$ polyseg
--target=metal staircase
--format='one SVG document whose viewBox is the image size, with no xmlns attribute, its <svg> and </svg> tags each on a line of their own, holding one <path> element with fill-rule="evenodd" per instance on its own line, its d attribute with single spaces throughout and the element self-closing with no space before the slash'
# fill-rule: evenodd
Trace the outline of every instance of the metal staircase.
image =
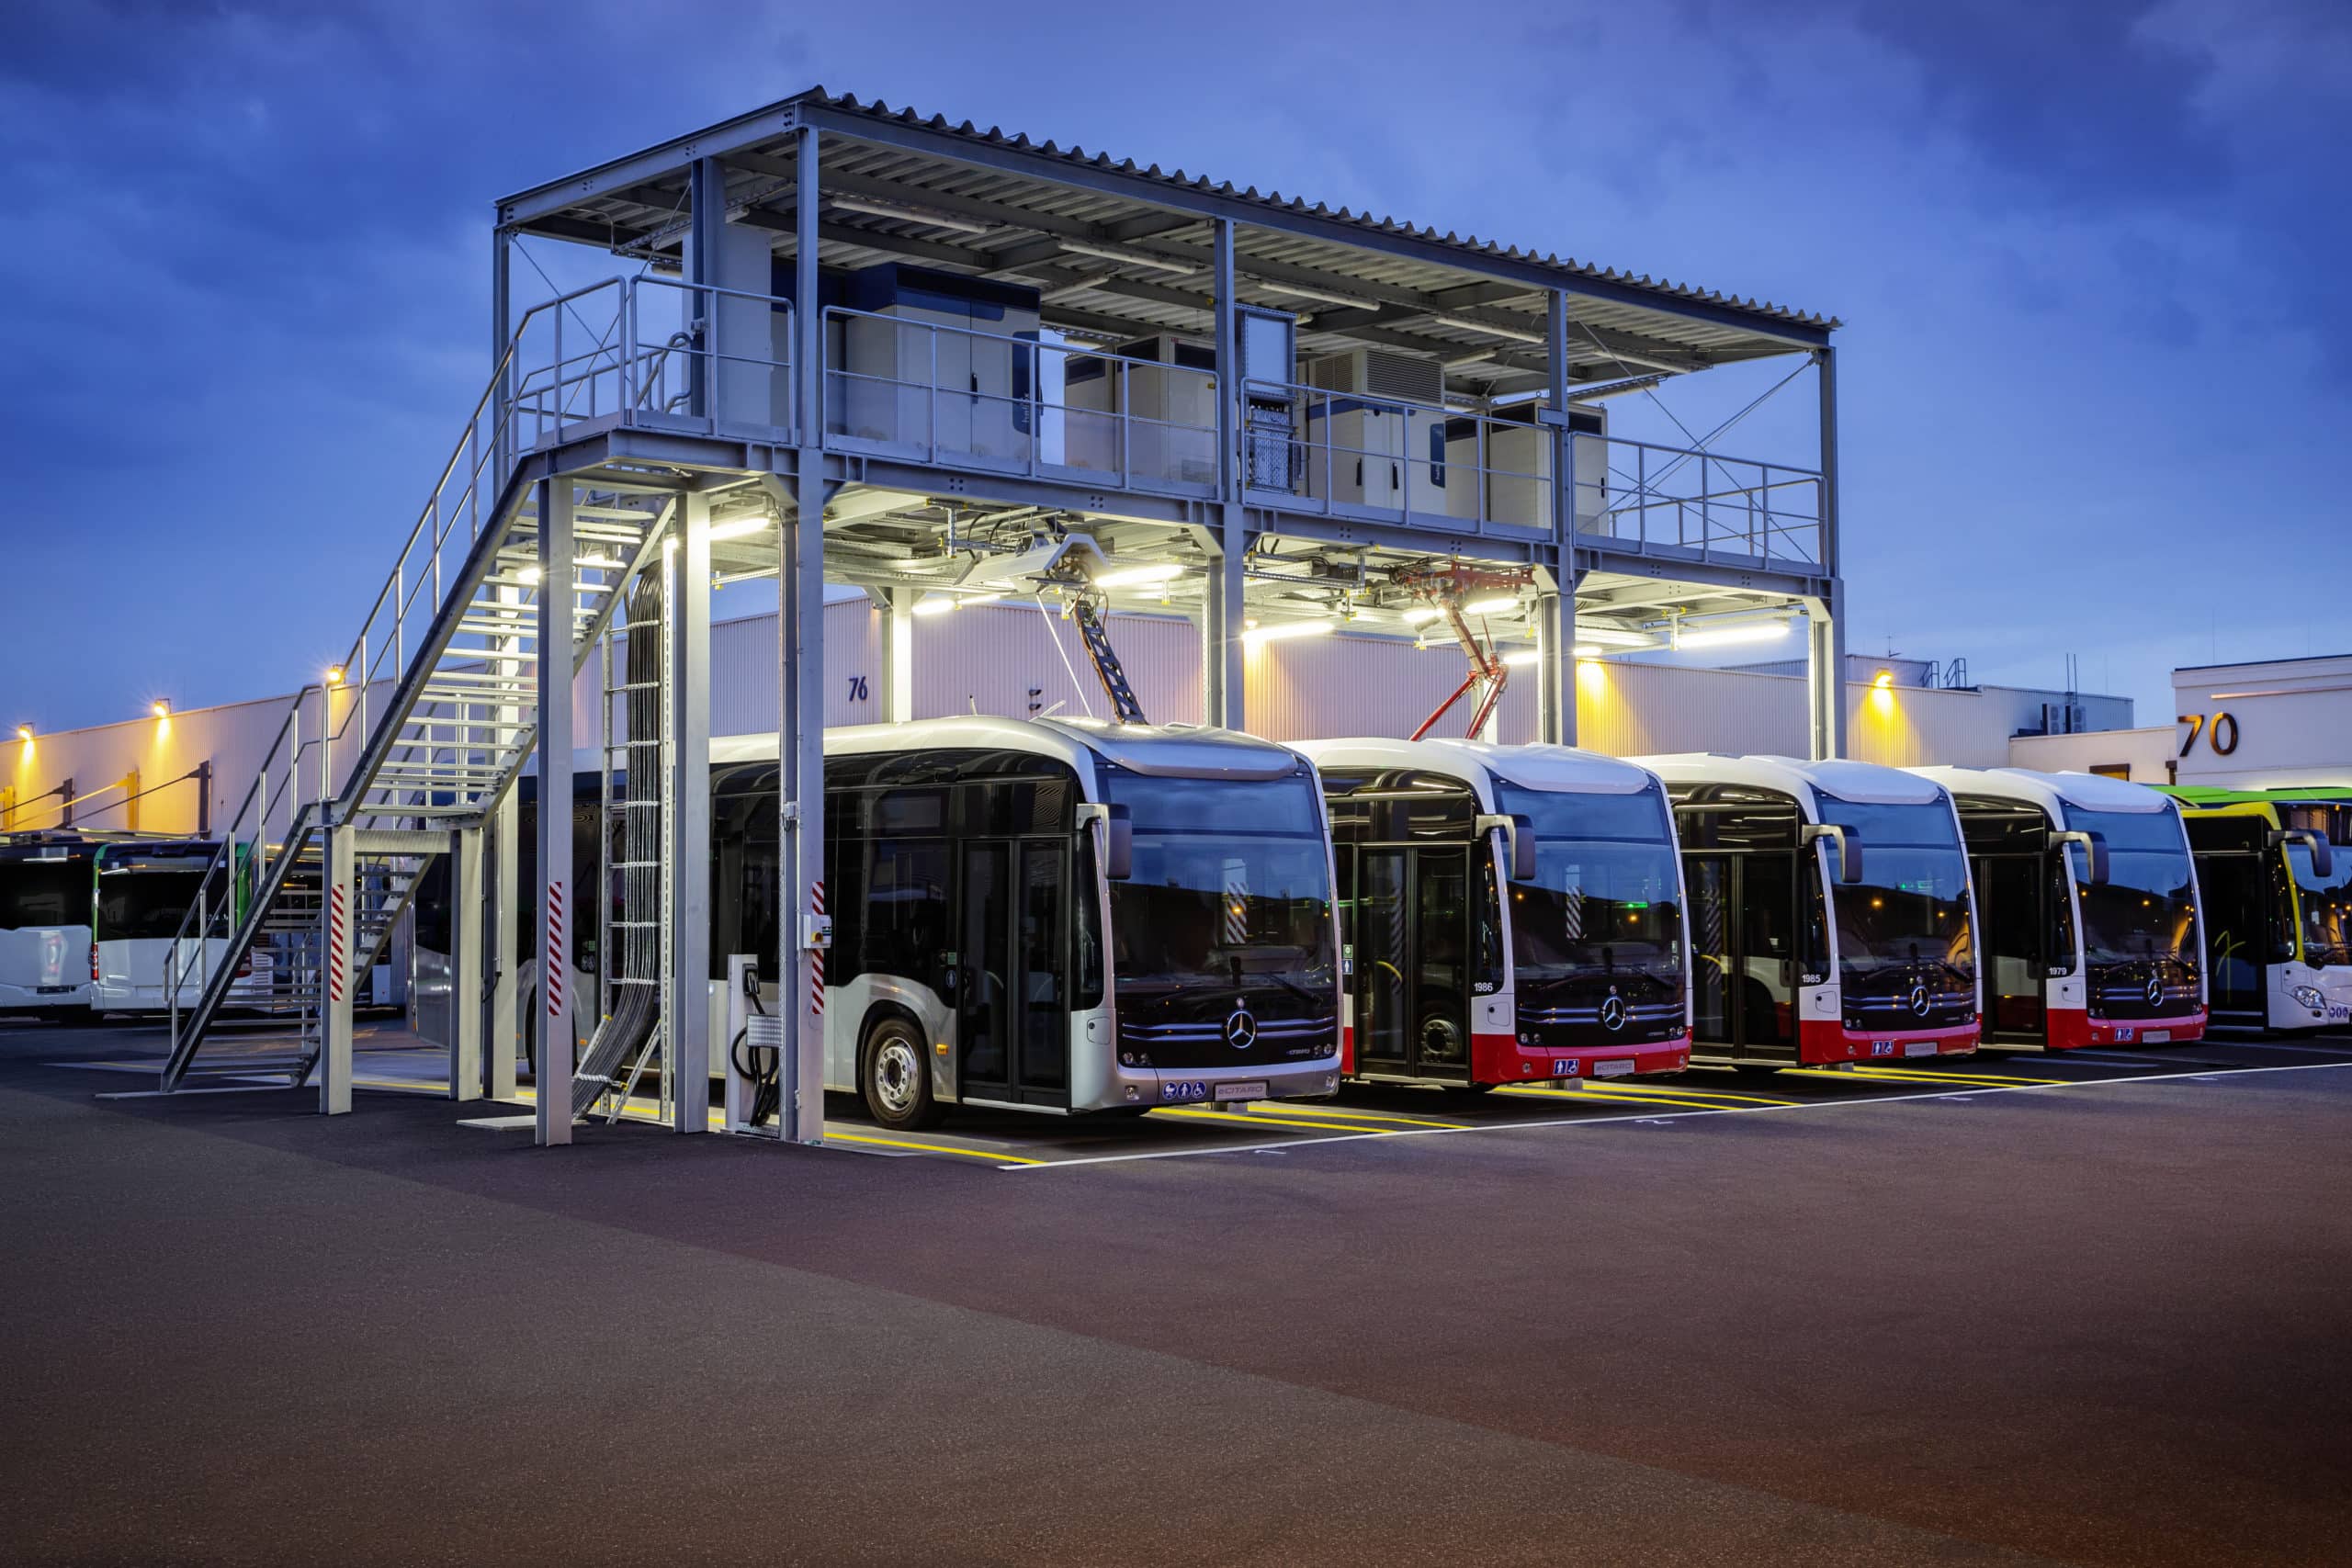
<svg viewBox="0 0 2352 1568">
<path fill-rule="evenodd" d="M 481 826 L 512 786 L 536 744 L 539 628 L 537 473 L 519 458 L 564 434 L 572 423 L 650 403 L 662 388 L 674 344 L 636 349 L 634 279 L 551 300 L 526 316 L 459 438 L 345 663 L 297 695 L 182 927 L 172 966 L 172 1043 L 161 1087 L 175 1090 L 194 1074 L 277 1077 L 299 1088 L 317 1066 L 330 1002 L 370 976 L 431 859 L 447 850 L 453 830 Z M 573 674 L 586 663 L 634 572 L 657 559 L 684 482 L 673 474 L 591 473 L 551 480 L 571 488 L 575 591 L 568 619 Z M 294 1019 L 294 1039 L 269 1055 L 203 1050 L 222 1009 L 253 1005 L 265 958 L 264 1007 Z M 579 299 L 612 288 L 611 327 L 586 349 L 565 353 L 563 319 L 581 321 Z M 329 829 L 350 829 L 354 877 L 338 900 L 328 889 Z M 348 974 L 333 976 L 322 960 L 332 940 L 351 955 Z M 554 352 L 526 364 L 526 346 L 552 326 Z"/>
</svg>

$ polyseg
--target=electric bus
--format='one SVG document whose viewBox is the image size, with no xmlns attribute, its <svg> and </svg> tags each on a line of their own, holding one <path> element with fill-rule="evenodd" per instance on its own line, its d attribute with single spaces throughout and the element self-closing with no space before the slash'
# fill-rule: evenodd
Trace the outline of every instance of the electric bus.
<svg viewBox="0 0 2352 1568">
<path fill-rule="evenodd" d="M 2302 791 L 2232 791 L 2169 789 L 2180 800 L 2201 894 L 2214 1023 L 2304 1032 L 2352 1025 L 2352 797 L 2315 798 Z"/>
<path fill-rule="evenodd" d="M 77 834 L 62 830 L 16 834 L 0 842 L 0 1013 L 79 1021 L 88 1015 L 90 994 L 88 955 L 96 845 Z"/>
<path fill-rule="evenodd" d="M 1680 1072 L 1690 1052 L 1690 989 L 1680 867 L 1663 786 L 1653 773 L 1611 757 L 1555 745 L 1500 746 L 1476 740 L 1329 739 L 1298 744 L 1319 772 L 1331 828 L 1347 987 L 1343 1000 L 1342 1073 L 1360 1078 L 1487 1089 L 1509 1083 Z"/>
<path fill-rule="evenodd" d="M 1328 1096 L 1338 1088 L 1340 1063 L 1339 942 L 1327 818 L 1314 767 L 1296 751 L 1234 731 L 974 716 L 832 729 L 825 735 L 826 894 L 834 931 L 825 966 L 825 1079 L 828 1089 L 857 1092 L 876 1122 L 897 1130 L 930 1125 L 953 1103 L 1054 1112 L 1143 1111 L 1160 1105 Z M 751 953 L 769 971 L 779 948 L 776 739 L 770 735 L 713 741 L 713 976 L 723 976 L 728 954 Z"/>
<path fill-rule="evenodd" d="M 2206 1028 L 2205 942 L 2189 844 L 2177 803 L 2149 787 L 2089 773 L 1923 767 L 1913 771 L 1945 786 L 1959 812 L 1977 901 L 1976 942 L 1985 994 L 1983 1043 L 2008 1049 L 2059 1050 L 2096 1044 L 2152 1044 L 2199 1039 Z"/>
<path fill-rule="evenodd" d="M 180 992 L 183 1005 L 201 988 L 198 977 L 222 960 L 229 946 L 225 935 L 181 944 L 183 922 L 221 847 L 217 842 L 191 840 L 123 840 L 100 844 L 96 854 L 95 897 L 90 900 L 89 1007 L 92 1013 L 165 1013 L 171 1005 L 168 979 L 176 962 L 186 976 Z M 299 975 L 316 969 L 317 937 L 309 930 L 291 932 L 264 931 L 239 964 L 236 982 L 223 1001 L 232 1010 L 278 1013 L 300 1005 L 288 987 Z M 379 964 L 357 987 L 355 1001 L 363 1008 L 397 1001 L 402 987 L 391 964 Z M 288 877 L 288 890 L 315 905 L 319 883 L 315 869 L 298 867 Z"/>
<path fill-rule="evenodd" d="M 1981 1002 L 1973 943 L 1973 903 L 1958 818 L 1943 786 L 1917 775 L 1860 761 L 1690 754 L 1634 759 L 1661 776 L 1675 808 L 1691 938 L 1695 1060 L 1767 1068 L 1972 1054 L 1979 1043 Z"/>
</svg>

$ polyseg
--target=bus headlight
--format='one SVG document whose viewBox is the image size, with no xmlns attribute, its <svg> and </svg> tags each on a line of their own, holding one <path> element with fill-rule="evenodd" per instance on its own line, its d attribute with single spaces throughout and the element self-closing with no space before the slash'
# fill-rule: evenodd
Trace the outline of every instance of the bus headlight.
<svg viewBox="0 0 2352 1568">
<path fill-rule="evenodd" d="M 2299 986 L 2291 988 L 2290 995 L 2293 1001 L 2316 1014 L 2324 1011 L 2324 998 L 2319 987 L 2309 986 Z"/>
</svg>

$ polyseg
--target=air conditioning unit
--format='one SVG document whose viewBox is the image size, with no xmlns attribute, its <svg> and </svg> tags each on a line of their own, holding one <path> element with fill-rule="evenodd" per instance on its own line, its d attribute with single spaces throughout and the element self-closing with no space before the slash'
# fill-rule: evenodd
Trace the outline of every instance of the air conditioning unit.
<svg viewBox="0 0 2352 1568">
<path fill-rule="evenodd" d="M 1534 421 L 1536 405 L 1529 404 L 1500 412 L 1485 422 L 1485 450 L 1480 453 L 1478 419 L 1456 418 L 1448 422 L 1444 471 L 1442 481 L 1447 514 L 1464 519 L 1479 517 L 1477 478 L 1483 469 L 1487 520 L 1549 530 L 1553 522 L 1551 497 L 1555 430 Z M 1606 504 L 1606 412 L 1600 408 L 1571 406 L 1568 415 L 1577 482 L 1576 500 L 1578 531 L 1590 532 Z"/>
<path fill-rule="evenodd" d="M 1444 466 L 1443 372 L 1435 358 L 1379 349 L 1361 348 L 1308 361 L 1306 379 L 1309 386 L 1330 395 L 1308 398 L 1304 439 L 1307 495 L 1333 502 L 1384 510 L 1443 512 L 1442 491 L 1433 483 L 1432 460 L 1441 474 Z"/>
<path fill-rule="evenodd" d="M 1216 346 L 1166 333 L 1119 344 L 1104 355 L 1070 355 L 1064 361 L 1064 460 L 1073 467 L 1119 472 L 1124 442 L 1125 468 L 1138 478 L 1214 485 L 1217 479 Z"/>
<path fill-rule="evenodd" d="M 838 433 L 876 442 L 934 448 L 942 453 L 1023 462 L 1029 456 L 1040 299 L 1035 288 L 891 263 L 861 270 L 846 279 L 844 304 L 862 314 L 847 318 L 842 348 L 842 373 L 828 387 L 829 422 Z"/>
</svg>

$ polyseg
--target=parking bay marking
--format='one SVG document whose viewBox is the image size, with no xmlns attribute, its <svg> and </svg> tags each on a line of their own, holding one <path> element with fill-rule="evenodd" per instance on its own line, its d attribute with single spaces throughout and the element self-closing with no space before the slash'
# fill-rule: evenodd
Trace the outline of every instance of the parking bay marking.
<svg viewBox="0 0 2352 1568">
<path fill-rule="evenodd" d="M 1875 1105 L 1889 1105 L 2009 1093 L 2082 1092 L 2099 1089 L 2310 1071 L 2340 1070 L 2352 1066 L 2351 1061 L 2239 1068 L 2228 1072 L 2133 1076 L 2050 1083 L 2010 1082 L 1995 1087 L 1795 1102 L 1787 1105 L 1721 1106 L 1646 1115 L 1636 1112 L 1613 1116 L 1508 1121 L 1429 1128 L 1382 1129 L 1347 1133 L 1318 1140 L 1285 1140 L 1293 1151 L 1349 1142 L 1442 1136 L 1447 1134 L 1541 1130 L 1586 1130 L 1621 1122 L 1647 1124 L 1707 1116 L 1736 1116 L 1816 1112 Z M 1033 1166 L 1004 1166 L 1008 1169 L 1070 1168 L 1198 1156 L 1209 1153 L 1253 1152 L 1225 1145 L 1215 1150 L 1157 1150 L 1050 1160 Z"/>
</svg>

